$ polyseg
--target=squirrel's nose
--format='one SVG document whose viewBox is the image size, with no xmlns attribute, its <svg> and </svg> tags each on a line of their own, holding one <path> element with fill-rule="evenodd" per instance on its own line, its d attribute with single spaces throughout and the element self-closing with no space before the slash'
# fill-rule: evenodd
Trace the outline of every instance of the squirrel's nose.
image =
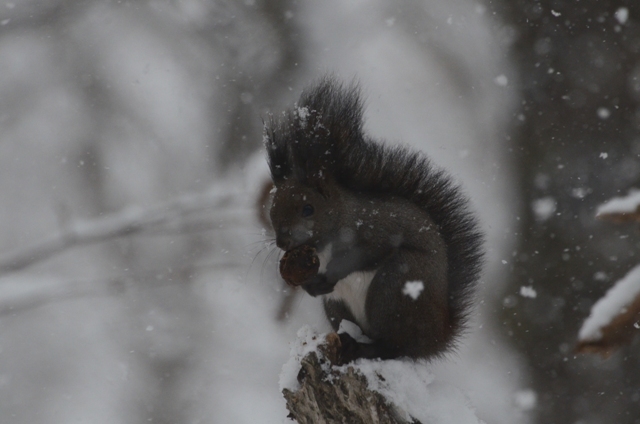
<svg viewBox="0 0 640 424">
<path fill-rule="evenodd" d="M 290 250 L 293 244 L 292 236 L 291 235 L 291 231 L 287 228 L 281 228 L 276 237 L 276 245 L 281 249 L 286 251 Z"/>
</svg>

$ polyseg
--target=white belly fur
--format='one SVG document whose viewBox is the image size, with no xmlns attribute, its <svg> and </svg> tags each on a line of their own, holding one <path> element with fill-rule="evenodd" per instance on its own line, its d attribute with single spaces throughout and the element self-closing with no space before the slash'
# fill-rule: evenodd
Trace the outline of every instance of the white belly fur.
<svg viewBox="0 0 640 424">
<path fill-rule="evenodd" d="M 369 287 L 372 280 L 375 275 L 376 271 L 355 272 L 346 277 L 338 282 L 334 288 L 333 292 L 324 296 L 328 299 L 342 301 L 347 305 L 361 329 L 365 331 L 368 330 L 368 324 L 366 316 L 365 305 L 367 293 Z"/>
</svg>

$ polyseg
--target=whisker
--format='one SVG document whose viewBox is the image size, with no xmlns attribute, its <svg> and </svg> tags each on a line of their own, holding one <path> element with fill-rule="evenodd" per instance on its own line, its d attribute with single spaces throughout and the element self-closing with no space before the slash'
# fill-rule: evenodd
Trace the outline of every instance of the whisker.
<svg viewBox="0 0 640 424">
<path fill-rule="evenodd" d="M 272 237 L 265 238 L 264 234 L 254 234 L 254 235 L 259 237 L 258 240 L 250 242 L 242 246 L 241 245 L 242 249 L 246 249 L 252 246 L 254 246 L 260 244 L 264 244 L 269 246 L 273 245 L 276 241 L 276 239 Z"/>
<path fill-rule="evenodd" d="M 276 256 L 276 275 L 279 275 L 278 268 L 279 261 L 280 249 L 276 247 L 274 243 L 271 247 L 271 249 L 263 262 L 261 272 L 261 281 L 263 281 L 264 277 L 264 269 L 266 264 L 271 261 L 272 258 L 275 252 Z"/>
<path fill-rule="evenodd" d="M 244 276 L 245 282 L 248 278 L 248 275 L 253 268 L 255 264 L 257 259 L 268 249 L 272 249 L 275 243 L 275 239 L 269 239 L 265 240 L 259 240 L 248 244 L 243 247 L 247 254 L 251 256 L 250 249 L 246 249 L 250 246 L 253 246 L 261 244 L 262 246 L 253 256 L 253 258 L 248 266 Z M 262 283 L 262 276 L 261 281 Z M 263 265 L 264 268 L 264 262 Z"/>
</svg>

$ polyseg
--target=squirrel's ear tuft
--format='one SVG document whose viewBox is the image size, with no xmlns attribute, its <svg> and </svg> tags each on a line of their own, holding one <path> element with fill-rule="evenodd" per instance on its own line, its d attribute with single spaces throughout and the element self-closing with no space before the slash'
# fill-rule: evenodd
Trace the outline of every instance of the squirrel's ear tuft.
<svg viewBox="0 0 640 424">
<path fill-rule="evenodd" d="M 331 74 L 320 79 L 318 83 L 303 91 L 298 106 L 298 110 L 302 109 L 308 111 L 307 125 L 315 130 L 323 129 L 340 144 L 347 143 L 362 138 L 363 114 L 364 109 L 359 85 L 354 81 L 348 85 L 343 84 Z"/>
<path fill-rule="evenodd" d="M 335 177 L 340 173 L 341 163 L 349 156 L 349 151 L 358 150 L 364 147 L 363 120 L 363 108 L 359 87 L 356 82 L 346 85 L 340 82 L 334 77 L 330 75 L 322 78 L 319 82 L 303 91 L 297 106 L 292 114 L 293 125 L 296 129 L 296 142 L 291 144 L 293 156 L 296 162 L 304 163 L 305 173 L 304 177 L 312 179 L 330 176 Z"/>
<path fill-rule="evenodd" d="M 351 156 L 350 152 L 357 152 L 367 148 L 362 130 L 363 120 L 363 107 L 357 82 L 346 85 L 330 75 L 323 78 L 303 92 L 297 105 L 277 118 L 269 116 L 265 123 L 264 142 L 267 151 L 270 170 L 274 182 L 291 177 L 304 184 L 311 186 L 315 185 L 315 180 L 323 179 L 322 174 L 335 177 L 341 173 L 342 162 Z"/>
<path fill-rule="evenodd" d="M 264 126 L 263 141 L 267 154 L 267 160 L 272 178 L 275 184 L 282 181 L 292 174 L 292 161 L 290 149 L 286 140 L 287 133 L 281 129 L 282 125 L 270 115 Z"/>
</svg>

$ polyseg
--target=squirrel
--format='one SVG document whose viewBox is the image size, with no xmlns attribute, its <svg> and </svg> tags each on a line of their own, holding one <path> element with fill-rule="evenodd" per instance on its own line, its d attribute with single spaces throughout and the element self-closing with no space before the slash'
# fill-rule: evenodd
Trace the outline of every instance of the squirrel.
<svg viewBox="0 0 640 424">
<path fill-rule="evenodd" d="M 317 273 L 301 282 L 302 288 L 312 296 L 322 296 L 326 315 L 337 332 L 343 319 L 356 323 L 370 340 L 366 342 L 357 341 L 346 333 L 339 334 L 341 343 L 341 364 L 360 358 L 432 358 L 441 356 L 453 347 L 468 320 L 483 260 L 483 236 L 460 188 L 444 171 L 433 166 L 425 154 L 402 146 L 390 146 L 376 141 L 363 131 L 363 104 L 358 83 L 345 84 L 328 75 L 303 92 L 298 103 L 278 117 L 271 116 L 265 123 L 264 140 L 270 172 L 275 188 L 270 214 L 278 247 L 287 253 L 306 245 L 314 249 L 320 262 Z"/>
</svg>

